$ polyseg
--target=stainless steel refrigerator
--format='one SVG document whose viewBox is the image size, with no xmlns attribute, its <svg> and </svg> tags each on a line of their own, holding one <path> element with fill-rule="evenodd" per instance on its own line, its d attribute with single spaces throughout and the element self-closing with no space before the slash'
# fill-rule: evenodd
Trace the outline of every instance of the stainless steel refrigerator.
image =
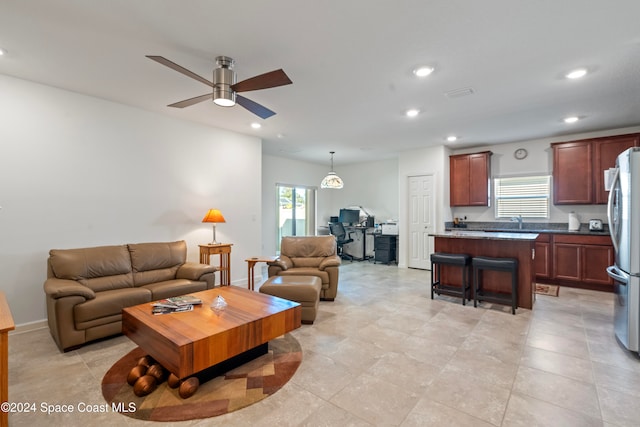
<svg viewBox="0 0 640 427">
<path fill-rule="evenodd" d="M 609 227 L 615 252 L 615 265 L 608 267 L 607 272 L 614 281 L 616 300 L 614 313 L 615 323 L 615 334 L 619 341 L 630 350 L 638 352 L 640 344 L 640 148 L 631 148 L 618 155 L 608 202 L 608 215 Z"/>
</svg>

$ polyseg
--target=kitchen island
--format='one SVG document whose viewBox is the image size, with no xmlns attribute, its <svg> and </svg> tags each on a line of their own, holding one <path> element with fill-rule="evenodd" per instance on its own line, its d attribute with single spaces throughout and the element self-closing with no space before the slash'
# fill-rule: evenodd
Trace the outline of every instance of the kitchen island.
<svg viewBox="0 0 640 427">
<path fill-rule="evenodd" d="M 535 273 L 534 266 L 535 250 L 534 243 L 539 234 L 531 233 L 489 232 L 477 231 L 446 231 L 446 232 L 430 234 L 435 240 L 434 251 L 457 254 L 467 254 L 475 256 L 514 258 L 518 260 L 518 307 L 529 309 L 533 307 L 535 284 Z M 484 270 L 482 274 L 483 278 L 483 288 L 488 291 L 502 293 L 511 293 L 511 276 L 502 272 L 488 271 Z M 453 286 L 461 286 L 461 279 L 459 269 L 442 266 L 441 273 L 443 282 Z"/>
</svg>

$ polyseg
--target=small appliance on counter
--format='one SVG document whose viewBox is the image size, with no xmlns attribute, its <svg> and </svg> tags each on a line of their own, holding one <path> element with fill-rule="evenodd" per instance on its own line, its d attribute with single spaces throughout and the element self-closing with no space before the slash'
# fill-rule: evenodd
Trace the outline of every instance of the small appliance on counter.
<svg viewBox="0 0 640 427">
<path fill-rule="evenodd" d="M 603 229 L 604 229 L 602 220 L 598 219 L 590 219 L 589 222 L 589 230 L 592 231 L 603 231 Z"/>
<path fill-rule="evenodd" d="M 572 212 L 569 214 L 568 221 L 568 230 L 571 231 L 578 231 L 580 228 L 580 221 L 579 217 L 576 213 Z"/>
</svg>

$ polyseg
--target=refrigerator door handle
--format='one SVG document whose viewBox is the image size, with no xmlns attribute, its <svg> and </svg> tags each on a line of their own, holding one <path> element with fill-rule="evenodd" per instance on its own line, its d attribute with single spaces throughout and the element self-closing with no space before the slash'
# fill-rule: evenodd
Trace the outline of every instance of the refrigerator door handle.
<svg viewBox="0 0 640 427">
<path fill-rule="evenodd" d="M 625 275 L 625 273 L 621 271 L 615 266 L 609 266 L 606 270 L 607 274 L 612 278 L 622 284 L 627 285 L 629 280 L 629 277 Z"/>
<path fill-rule="evenodd" d="M 615 253 L 618 253 L 619 250 L 617 238 L 617 225 L 619 218 L 614 218 L 614 198 L 618 191 L 616 185 L 620 177 L 620 173 L 619 168 L 615 168 L 614 176 L 612 181 L 612 185 L 609 193 L 608 202 L 607 215 L 609 226 L 609 231 L 614 249 Z"/>
</svg>

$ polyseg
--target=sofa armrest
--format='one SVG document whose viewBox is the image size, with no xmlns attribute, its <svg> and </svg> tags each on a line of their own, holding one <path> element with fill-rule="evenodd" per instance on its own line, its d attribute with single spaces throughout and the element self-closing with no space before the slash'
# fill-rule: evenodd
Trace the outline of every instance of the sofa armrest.
<svg viewBox="0 0 640 427">
<path fill-rule="evenodd" d="M 217 267 L 205 264 L 196 263 L 192 262 L 186 262 L 178 268 L 176 274 L 176 278 L 179 279 L 195 280 L 196 281 L 201 280 L 202 275 L 209 273 L 213 273 L 217 271 Z"/>
<path fill-rule="evenodd" d="M 341 259 L 339 256 L 335 255 L 333 256 L 328 257 L 324 258 L 318 267 L 319 270 L 324 270 L 328 267 L 336 267 L 341 265 Z"/>
<path fill-rule="evenodd" d="M 275 266 L 279 267 L 283 270 L 286 270 L 293 267 L 293 263 L 291 259 L 287 256 L 281 255 L 279 258 L 272 262 L 268 262 L 267 264 L 271 266 Z"/>
<path fill-rule="evenodd" d="M 88 300 L 96 298 L 95 292 L 91 289 L 73 280 L 50 278 L 44 282 L 44 290 L 47 295 L 52 298 L 55 299 L 72 296 L 80 296 Z"/>
</svg>

